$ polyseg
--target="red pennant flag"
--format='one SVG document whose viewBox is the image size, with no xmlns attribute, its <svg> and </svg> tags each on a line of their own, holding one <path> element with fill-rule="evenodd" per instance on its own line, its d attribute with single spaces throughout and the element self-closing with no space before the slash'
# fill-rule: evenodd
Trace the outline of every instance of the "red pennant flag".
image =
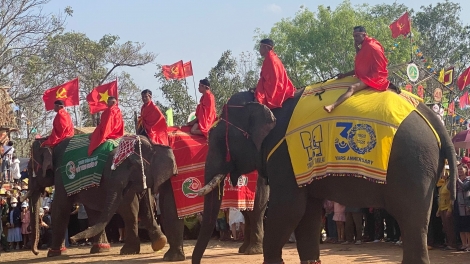
<svg viewBox="0 0 470 264">
<path fill-rule="evenodd" d="M 451 116 L 454 116 L 455 112 L 455 103 L 453 102 L 451 103 L 450 103 L 448 107 L 447 114 Z"/>
<path fill-rule="evenodd" d="M 64 102 L 64 106 L 70 106 L 79 105 L 79 82 L 78 78 L 75 79 L 61 85 L 51 88 L 47 90 L 43 93 L 43 100 L 45 104 L 46 111 L 53 110 L 54 108 L 54 102 L 57 100 L 61 100 Z"/>
<path fill-rule="evenodd" d="M 457 85 L 461 91 L 468 85 L 470 84 L 470 67 L 469 67 L 459 76 L 457 81 Z"/>
<path fill-rule="evenodd" d="M 165 76 L 167 80 L 170 79 L 181 79 L 185 77 L 184 72 L 183 62 L 181 61 L 179 61 L 171 65 L 163 65 L 162 68 L 162 72 L 164 76 Z"/>
<path fill-rule="evenodd" d="M 409 17 L 408 12 L 405 12 L 402 16 L 392 23 L 389 26 L 392 32 L 392 38 L 396 38 L 401 35 L 405 36 L 411 32 L 411 25 Z"/>
<path fill-rule="evenodd" d="M 101 111 L 105 110 L 108 107 L 107 104 L 108 97 L 111 96 L 118 98 L 117 85 L 117 80 L 106 84 L 96 87 L 92 90 L 90 94 L 87 95 L 86 99 L 89 105 L 91 115 Z"/>
<path fill-rule="evenodd" d="M 454 67 L 453 67 L 446 69 L 444 75 L 444 79 L 443 84 L 447 86 L 452 84 L 453 82 L 453 77 Z"/>
<path fill-rule="evenodd" d="M 184 73 L 184 77 L 194 76 L 193 75 L 192 65 L 191 61 L 189 61 L 183 64 Z"/>
<path fill-rule="evenodd" d="M 417 89 L 417 93 L 420 98 L 424 98 L 424 87 L 422 85 L 418 85 Z"/>
<path fill-rule="evenodd" d="M 468 104 L 469 103 L 468 92 L 465 92 L 459 99 L 459 103 L 460 109 L 464 109 Z"/>
<path fill-rule="evenodd" d="M 412 92 L 412 85 L 408 84 L 405 86 L 406 91 L 410 92 L 411 94 Z"/>
</svg>

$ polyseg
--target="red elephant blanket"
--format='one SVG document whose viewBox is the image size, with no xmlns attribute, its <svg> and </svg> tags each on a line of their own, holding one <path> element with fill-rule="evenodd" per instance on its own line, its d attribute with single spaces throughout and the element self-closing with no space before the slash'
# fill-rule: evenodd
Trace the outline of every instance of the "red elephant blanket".
<svg viewBox="0 0 470 264">
<path fill-rule="evenodd" d="M 172 185 L 177 209 L 178 217 L 181 218 L 199 213 L 203 211 L 204 197 L 197 196 L 196 192 L 204 186 L 204 169 L 208 148 L 207 140 L 204 136 L 194 135 L 190 133 L 190 126 L 180 128 L 174 127 L 169 127 L 168 132 L 169 144 L 173 150 L 178 168 L 178 175 L 171 178 Z M 246 175 L 240 176 L 237 186 L 231 186 L 227 176 L 225 180 L 224 191 L 221 195 L 222 201 L 221 209 L 234 208 L 242 210 L 252 210 L 254 203 L 257 178 L 257 173 L 253 172 Z"/>
</svg>

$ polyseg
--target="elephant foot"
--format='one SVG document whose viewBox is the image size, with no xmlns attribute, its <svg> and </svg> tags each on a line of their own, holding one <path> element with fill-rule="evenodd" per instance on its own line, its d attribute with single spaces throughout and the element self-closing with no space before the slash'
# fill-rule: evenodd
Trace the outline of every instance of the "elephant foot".
<svg viewBox="0 0 470 264">
<path fill-rule="evenodd" d="M 140 243 L 136 242 L 138 243 L 134 246 L 130 246 L 130 242 L 129 244 L 126 240 L 126 244 L 122 247 L 120 251 L 120 255 L 128 255 L 139 254 L 140 252 Z"/>
<path fill-rule="evenodd" d="M 57 250 L 51 249 L 48 250 L 47 257 L 52 257 L 61 256 L 63 252 L 64 253 L 66 252 L 67 248 L 63 247 Z"/>
<path fill-rule="evenodd" d="M 151 246 L 152 246 L 153 251 L 158 251 L 162 249 L 166 244 L 167 243 L 167 239 L 166 236 L 163 236 L 158 239 L 152 242 Z"/>
<path fill-rule="evenodd" d="M 249 244 L 243 252 L 240 251 L 241 247 L 240 246 L 239 253 L 243 253 L 247 255 L 250 255 L 263 254 L 263 249 L 262 244 L 253 244 L 255 245 Z"/>
<path fill-rule="evenodd" d="M 164 255 L 163 260 L 166 261 L 183 261 L 186 259 L 182 247 L 178 250 L 173 250 L 170 248 Z"/>
<path fill-rule="evenodd" d="M 239 248 L 238 253 L 245 253 L 245 252 L 249 245 L 249 241 L 244 241 L 244 242 Z"/>
<path fill-rule="evenodd" d="M 109 252 L 111 247 L 109 243 L 94 243 L 90 250 L 90 254 L 94 254 L 98 253 Z"/>
</svg>

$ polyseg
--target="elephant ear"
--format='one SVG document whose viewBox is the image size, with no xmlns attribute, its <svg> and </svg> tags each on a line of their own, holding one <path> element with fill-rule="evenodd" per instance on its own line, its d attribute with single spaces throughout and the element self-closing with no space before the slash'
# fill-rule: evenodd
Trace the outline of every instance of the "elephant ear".
<svg viewBox="0 0 470 264">
<path fill-rule="evenodd" d="M 258 151 L 260 151 L 262 142 L 269 133 L 275 126 L 276 122 L 276 119 L 271 111 L 266 106 L 256 102 L 250 102 L 245 107 L 249 114 L 249 127 L 248 131 L 252 137 L 252 139 Z"/>
</svg>

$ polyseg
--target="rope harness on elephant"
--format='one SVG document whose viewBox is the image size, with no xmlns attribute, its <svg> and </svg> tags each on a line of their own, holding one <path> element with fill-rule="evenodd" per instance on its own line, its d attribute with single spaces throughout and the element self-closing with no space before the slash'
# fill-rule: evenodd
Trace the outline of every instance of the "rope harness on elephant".
<svg viewBox="0 0 470 264">
<path fill-rule="evenodd" d="M 230 151 L 228 140 L 228 125 L 230 125 L 242 132 L 243 136 L 244 136 L 248 139 L 250 136 L 250 134 L 248 132 L 228 121 L 228 109 L 229 107 L 234 108 L 242 108 L 245 106 L 231 105 L 225 104 L 223 107 L 225 114 L 225 118 L 219 118 L 219 120 L 226 122 L 227 125 L 225 130 L 225 140 L 227 153 L 226 157 L 226 161 L 228 162 L 231 160 Z"/>
</svg>

